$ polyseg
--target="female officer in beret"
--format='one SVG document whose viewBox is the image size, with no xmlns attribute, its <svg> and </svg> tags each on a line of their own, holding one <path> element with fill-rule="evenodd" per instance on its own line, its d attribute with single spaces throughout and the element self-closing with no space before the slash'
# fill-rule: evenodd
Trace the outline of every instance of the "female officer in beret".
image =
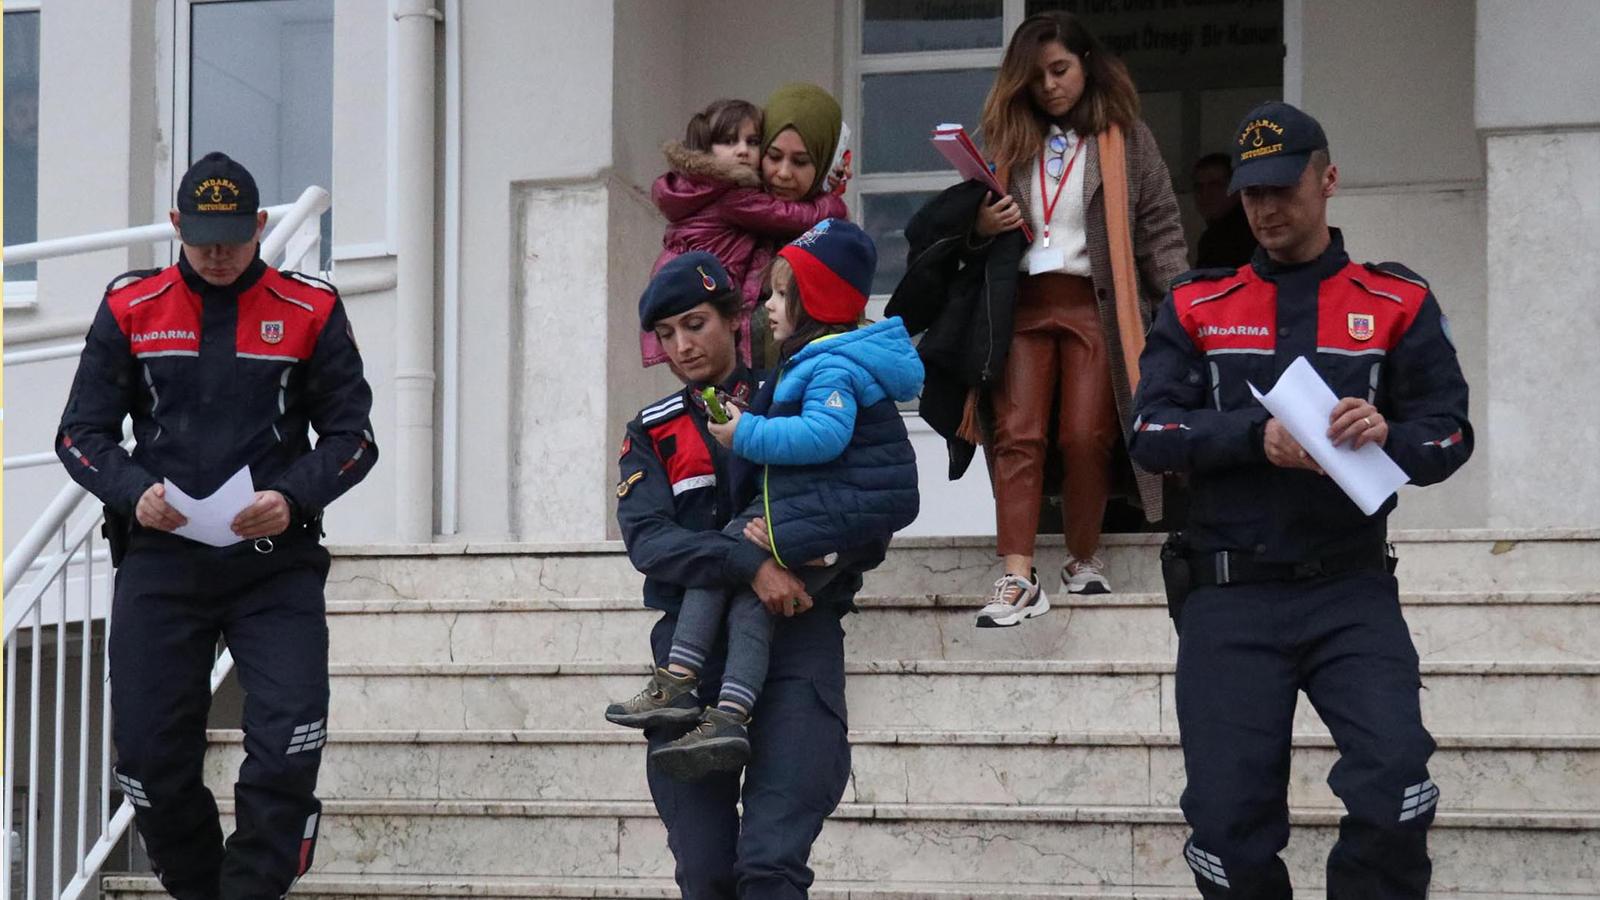
<svg viewBox="0 0 1600 900">
<path fill-rule="evenodd" d="M 696 252 L 674 259 L 654 277 L 640 300 L 640 328 L 654 331 L 685 387 L 643 408 L 627 427 L 620 457 L 617 518 L 632 563 L 645 575 L 644 604 L 663 613 L 650 635 L 656 665 L 664 669 L 685 587 L 752 588 L 777 620 L 761 702 L 749 729 L 751 757 L 741 786 L 738 772 L 723 772 L 694 783 L 677 782 L 651 766 L 647 779 L 676 861 L 676 879 L 684 898 L 803 898 L 813 879 L 806 860 L 825 819 L 841 799 L 851 771 L 846 726 L 842 617 L 862 584 L 859 575 L 841 575 L 815 598 L 761 546 L 720 533 L 734 514 L 743 509 L 730 478 L 731 454 L 710 437 L 701 390 L 712 385 L 735 402 L 746 402 L 760 386 L 756 376 L 738 362 L 735 345 L 741 296 L 714 255 Z M 714 698 L 720 688 L 726 643 L 719 641 L 701 672 L 701 691 Z M 653 729 L 646 732 L 652 750 L 678 737 L 682 730 Z"/>
</svg>

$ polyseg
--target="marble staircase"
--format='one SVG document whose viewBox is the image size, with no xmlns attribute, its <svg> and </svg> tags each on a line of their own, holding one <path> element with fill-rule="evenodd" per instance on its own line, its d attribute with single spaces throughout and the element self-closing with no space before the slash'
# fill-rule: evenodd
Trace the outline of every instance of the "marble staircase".
<svg viewBox="0 0 1600 900">
<path fill-rule="evenodd" d="M 329 584 L 334 724 L 319 789 L 327 807 L 316 869 L 294 892 L 309 897 L 657 898 L 675 896 L 670 855 L 645 787 L 641 736 L 600 718 L 605 699 L 632 692 L 646 671 L 645 635 L 655 616 L 637 604 L 639 580 L 615 544 L 342 548 Z M 1059 604 L 1051 614 L 1014 629 L 977 631 L 971 613 L 995 573 L 991 544 L 965 539 L 905 539 L 869 579 L 859 614 L 845 619 L 854 774 L 843 803 L 815 847 L 816 896 L 857 900 L 1195 897 L 1181 851 L 1185 829 L 1176 807 L 1184 779 L 1171 694 L 1175 638 L 1159 591 L 1153 536 L 1110 538 L 1110 577 L 1123 593 Z M 1423 664 L 1424 712 L 1440 746 L 1431 769 L 1444 794 L 1432 839 L 1436 898 L 1600 897 L 1600 532 L 1400 532 L 1402 599 Z M 1306 895 L 1314 894 L 1341 809 L 1323 781 L 1336 751 L 1308 704 L 1300 704 L 1291 795 L 1296 832 L 1285 857 Z M 206 771 L 227 816 L 242 742 L 238 731 L 215 731 Z M 148 876 L 107 876 L 107 897 L 159 896 Z"/>
</svg>

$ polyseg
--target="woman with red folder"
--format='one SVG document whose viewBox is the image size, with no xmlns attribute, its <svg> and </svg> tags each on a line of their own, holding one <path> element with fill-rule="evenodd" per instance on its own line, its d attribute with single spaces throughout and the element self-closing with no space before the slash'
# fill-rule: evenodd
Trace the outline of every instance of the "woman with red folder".
<svg viewBox="0 0 1600 900">
<path fill-rule="evenodd" d="M 976 622 L 981 627 L 1008 627 L 1048 611 L 1050 603 L 1032 563 L 1051 435 L 1061 455 L 1064 532 L 1069 556 L 1060 576 L 1066 593 L 1105 593 L 1112 589 L 1097 551 L 1120 438 L 1126 434 L 1144 330 L 1171 280 L 1187 268 L 1185 244 L 1171 181 L 1153 135 L 1139 119 L 1138 94 L 1126 69 L 1070 13 L 1050 12 L 1027 17 L 1012 37 L 983 110 L 981 130 L 1006 196 L 998 198 L 969 182 L 933 200 L 907 227 L 913 263 L 889 310 L 932 329 L 921 345 L 930 370 L 923 415 L 937 428 L 954 420 L 937 409 L 933 349 L 952 342 L 937 330 L 962 331 L 962 344 L 984 344 L 979 353 L 968 347 L 944 371 L 964 383 L 959 421 L 951 445 L 954 478 L 976 443 L 985 446 L 996 498 L 998 551 L 1006 567 Z M 918 247 L 933 247 L 955 223 L 963 230 L 962 254 L 970 264 L 982 255 L 984 271 L 1009 277 L 986 277 L 968 319 L 948 314 L 949 296 L 930 296 L 933 280 L 917 267 L 937 265 L 938 252 L 919 259 Z M 1160 480 L 1123 460 L 1149 520 L 1162 517 Z"/>
</svg>

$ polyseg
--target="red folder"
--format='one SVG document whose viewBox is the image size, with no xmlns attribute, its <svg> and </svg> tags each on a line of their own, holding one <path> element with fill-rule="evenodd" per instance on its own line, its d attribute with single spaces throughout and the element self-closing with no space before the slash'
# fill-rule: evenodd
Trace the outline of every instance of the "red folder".
<svg viewBox="0 0 1600 900">
<path fill-rule="evenodd" d="M 952 166 L 964 180 L 977 180 L 989 187 L 996 197 L 1004 197 L 1008 192 L 997 180 L 994 173 L 962 125 L 953 123 L 939 125 L 934 129 L 931 139 L 933 146 Z M 1031 245 L 1034 238 L 1025 221 L 1021 227 L 1023 235 Z"/>
</svg>

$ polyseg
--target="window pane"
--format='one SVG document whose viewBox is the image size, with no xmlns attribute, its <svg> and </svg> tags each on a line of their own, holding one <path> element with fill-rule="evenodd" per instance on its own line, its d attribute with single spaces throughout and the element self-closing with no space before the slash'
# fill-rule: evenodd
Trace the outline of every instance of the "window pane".
<svg viewBox="0 0 1600 900">
<path fill-rule="evenodd" d="M 992 68 L 863 76 L 862 83 L 862 137 L 858 156 L 860 171 L 874 173 L 948 170 L 948 163 L 931 147 L 930 134 L 939 123 L 961 122 L 977 140 L 977 127 L 982 105 L 997 73 Z"/>
<path fill-rule="evenodd" d="M 909 248 L 903 231 L 909 220 L 923 205 L 936 196 L 938 192 L 922 192 L 863 194 L 863 228 L 875 243 L 878 255 L 878 265 L 872 288 L 874 294 L 891 294 L 905 273 Z"/>
<path fill-rule="evenodd" d="M 4 245 L 15 245 L 37 240 L 37 192 L 39 81 L 39 12 L 4 14 Z M 28 263 L 4 267 L 5 281 L 33 281 L 36 277 L 36 264 Z"/>
<path fill-rule="evenodd" d="M 1000 47 L 1002 39 L 1002 0 L 865 0 L 862 30 L 862 50 L 869 54 Z"/>
<path fill-rule="evenodd" d="M 332 121 L 333 5 L 325 0 L 250 0 L 243 2 L 201 4 L 193 7 L 191 45 L 190 161 L 218 149 L 245 165 L 256 179 L 264 206 L 292 202 L 308 185 L 332 186 Z M 331 266 L 331 212 L 323 217 L 323 269 Z"/>
</svg>

